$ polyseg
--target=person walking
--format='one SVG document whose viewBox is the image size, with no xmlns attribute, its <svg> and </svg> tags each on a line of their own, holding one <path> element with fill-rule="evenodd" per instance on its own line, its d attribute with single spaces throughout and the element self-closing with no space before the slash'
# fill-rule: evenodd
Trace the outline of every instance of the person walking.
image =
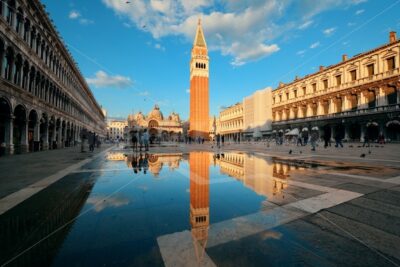
<svg viewBox="0 0 400 267">
<path fill-rule="evenodd" d="M 143 142 L 145 149 L 145 151 L 149 151 L 149 135 L 147 131 L 147 129 L 145 129 L 143 135 Z"/>
<path fill-rule="evenodd" d="M 327 148 L 329 144 L 330 147 L 331 145 L 330 139 L 331 137 L 329 133 L 329 136 L 326 132 L 324 135 L 324 148 Z"/>
<path fill-rule="evenodd" d="M 312 148 L 311 151 L 315 151 L 316 149 L 316 143 L 318 139 L 318 135 L 316 131 L 313 131 L 311 134 L 310 143 Z"/>
<path fill-rule="evenodd" d="M 216 138 L 217 144 L 217 148 L 220 148 L 220 138 L 221 138 L 220 134 L 217 134 Z"/>
<path fill-rule="evenodd" d="M 335 147 L 339 147 L 339 146 L 343 148 L 342 139 L 340 134 L 338 132 L 335 137 L 335 143 L 336 141 Z"/>
<path fill-rule="evenodd" d="M 90 133 L 89 136 L 89 141 L 88 139 L 89 144 L 89 148 L 90 152 L 93 152 L 94 151 L 95 137 L 95 133 Z"/>
<path fill-rule="evenodd" d="M 132 134 L 132 138 L 133 150 L 134 152 L 137 151 L 138 145 L 138 141 L 136 133 L 135 132 Z"/>
<path fill-rule="evenodd" d="M 223 136 L 222 134 L 221 139 L 222 146 L 224 146 L 224 134 Z"/>
<path fill-rule="evenodd" d="M 364 140 L 363 147 L 367 146 L 368 148 L 370 145 L 370 143 L 368 134 L 366 133 L 364 137 Z"/>
</svg>

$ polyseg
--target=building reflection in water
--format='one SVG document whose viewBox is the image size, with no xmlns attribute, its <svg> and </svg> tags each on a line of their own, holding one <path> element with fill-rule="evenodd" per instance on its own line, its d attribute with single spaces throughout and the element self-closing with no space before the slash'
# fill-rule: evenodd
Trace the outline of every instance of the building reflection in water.
<svg viewBox="0 0 400 267">
<path fill-rule="evenodd" d="M 208 237 L 209 219 L 209 177 L 210 157 L 210 153 L 204 152 L 191 152 L 189 156 L 190 180 L 190 222 L 194 248 L 198 262 L 202 261 L 204 255 Z"/>
<path fill-rule="evenodd" d="M 142 153 L 126 154 L 119 152 L 112 152 L 107 155 L 107 159 L 111 161 L 125 161 L 127 166 L 132 169 L 134 173 L 141 173 L 145 174 L 149 171 L 154 177 L 158 177 L 160 172 L 164 166 L 168 166 L 169 170 L 174 170 L 179 168 L 180 162 L 183 158 L 183 153 Z"/>
<path fill-rule="evenodd" d="M 303 164 L 298 163 L 291 161 L 272 158 L 258 158 L 248 154 L 229 152 L 230 153 L 216 154 L 214 156 L 214 160 L 215 164 L 220 166 L 220 172 L 241 181 L 244 185 L 258 194 L 266 197 L 268 201 L 279 203 L 285 198 L 285 189 L 287 189 L 288 185 L 289 172 L 294 169 L 299 170 L 304 169 Z"/>
</svg>

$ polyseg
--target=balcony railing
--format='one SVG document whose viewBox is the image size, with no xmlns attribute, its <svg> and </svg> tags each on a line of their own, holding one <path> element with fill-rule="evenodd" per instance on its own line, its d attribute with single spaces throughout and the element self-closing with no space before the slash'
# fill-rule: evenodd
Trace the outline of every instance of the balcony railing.
<svg viewBox="0 0 400 267">
<path fill-rule="evenodd" d="M 339 91 L 357 86 L 369 83 L 374 80 L 379 80 L 391 77 L 391 76 L 400 75 L 400 71 L 399 67 L 394 69 L 379 73 L 371 76 L 360 78 L 354 81 L 350 81 L 337 86 L 332 86 L 328 88 L 323 90 L 319 90 L 314 93 L 310 93 L 287 100 L 286 100 L 273 104 L 273 107 L 279 106 L 285 104 L 289 104 L 297 102 L 303 100 L 309 99 L 327 94 L 328 93 L 338 92 Z M 275 95 L 275 99 L 278 99 L 276 93 Z"/>
<path fill-rule="evenodd" d="M 335 113 L 330 114 L 313 116 L 309 117 L 293 119 L 277 121 L 275 121 L 272 123 L 276 125 L 283 124 L 293 123 L 300 122 L 305 122 L 326 119 L 333 119 L 338 118 L 351 117 L 359 115 L 367 115 L 385 112 L 396 111 L 400 111 L 400 104 L 392 104 L 394 105 L 379 106 L 371 108 L 367 108 L 361 109 L 351 110 Z"/>
</svg>

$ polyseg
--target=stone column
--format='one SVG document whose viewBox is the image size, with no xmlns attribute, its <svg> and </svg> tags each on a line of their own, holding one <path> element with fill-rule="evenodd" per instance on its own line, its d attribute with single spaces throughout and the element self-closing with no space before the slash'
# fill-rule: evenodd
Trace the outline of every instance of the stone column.
<svg viewBox="0 0 400 267">
<path fill-rule="evenodd" d="M 289 111 L 289 119 L 294 119 L 295 118 L 295 114 L 294 109 L 292 106 Z"/>
<path fill-rule="evenodd" d="M 40 121 L 38 120 L 35 125 L 34 127 L 33 146 L 33 151 L 38 151 L 40 150 Z M 36 150 L 35 150 L 35 146 L 38 149 Z"/>
<path fill-rule="evenodd" d="M 57 131 L 56 124 L 53 124 L 53 129 L 52 134 L 50 140 L 51 138 L 51 144 L 50 142 L 51 149 L 54 149 L 54 145 L 53 147 L 54 141 L 56 141 L 56 135 Z"/>
<path fill-rule="evenodd" d="M 343 99 L 345 100 L 343 100 L 342 109 L 343 111 L 347 111 L 352 109 L 352 95 L 350 94 L 346 95 L 345 95 Z"/>
<path fill-rule="evenodd" d="M 62 144 L 62 123 L 60 123 L 60 125 L 57 131 L 58 131 L 57 142 L 57 148 L 61 148 L 63 147 Z"/>
<path fill-rule="evenodd" d="M 28 126 L 29 120 L 26 120 L 25 123 L 24 128 L 22 132 L 21 141 L 21 153 L 24 153 L 29 151 L 28 134 Z"/>
<path fill-rule="evenodd" d="M 364 139 L 366 131 L 366 127 L 364 122 L 362 122 L 361 127 L 360 142 L 364 142 Z"/>
<path fill-rule="evenodd" d="M 344 127 L 345 132 L 344 139 L 345 140 L 349 141 L 350 137 L 350 132 L 349 125 L 345 124 Z"/>
<path fill-rule="evenodd" d="M 335 99 L 334 98 L 330 98 L 329 100 L 329 104 L 328 113 L 331 114 L 336 113 Z"/>
<path fill-rule="evenodd" d="M 386 106 L 387 104 L 387 97 L 385 91 L 386 90 L 382 87 L 379 87 L 379 88 L 376 93 L 377 99 L 377 106 Z"/>
<path fill-rule="evenodd" d="M 6 148 L 7 150 L 10 155 L 14 154 L 14 150 L 13 133 L 13 126 L 14 116 L 12 115 L 11 114 L 8 125 L 8 129 L 6 129 L 6 137 L 5 135 Z"/>
<path fill-rule="evenodd" d="M 306 117 L 310 117 L 313 116 L 313 112 L 312 107 L 313 103 L 309 103 L 308 105 L 307 103 Z"/>
<path fill-rule="evenodd" d="M 304 118 L 304 111 L 303 106 L 299 106 L 298 109 L 298 118 Z"/>
<path fill-rule="evenodd" d="M 324 112 L 323 101 L 318 101 L 317 114 L 318 115 L 324 115 Z"/>
<path fill-rule="evenodd" d="M 43 141 L 43 148 L 41 149 L 46 150 L 50 149 L 49 148 L 49 124 L 48 122 L 44 125 L 45 129 L 43 136 L 41 137 Z"/>
</svg>

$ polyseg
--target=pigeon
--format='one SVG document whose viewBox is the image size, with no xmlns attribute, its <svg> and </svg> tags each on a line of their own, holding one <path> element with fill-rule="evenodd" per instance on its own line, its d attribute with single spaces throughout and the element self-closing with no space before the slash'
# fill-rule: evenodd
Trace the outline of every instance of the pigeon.
<svg viewBox="0 0 400 267">
<path fill-rule="evenodd" d="M 362 158 L 364 158 L 366 155 L 364 153 L 359 156 Z"/>
<path fill-rule="evenodd" d="M 300 151 L 300 154 L 302 154 L 302 151 Z"/>
<path fill-rule="evenodd" d="M 368 153 L 371 154 L 371 150 L 369 150 Z"/>
<path fill-rule="evenodd" d="M 291 151 L 290 149 L 289 154 L 292 154 L 292 150 Z"/>
<path fill-rule="evenodd" d="M 349 148 L 353 148 L 353 145 L 349 145 Z"/>
<path fill-rule="evenodd" d="M 361 146 L 356 146 L 359 148 L 361 148 Z"/>
</svg>

